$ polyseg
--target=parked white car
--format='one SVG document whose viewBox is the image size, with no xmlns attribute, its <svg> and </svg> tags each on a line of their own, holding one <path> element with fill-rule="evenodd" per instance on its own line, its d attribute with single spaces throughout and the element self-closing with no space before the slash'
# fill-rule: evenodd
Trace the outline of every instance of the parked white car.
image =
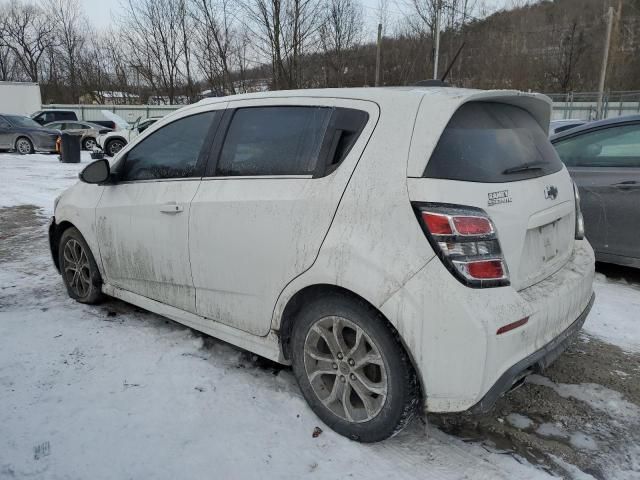
<svg viewBox="0 0 640 480">
<path fill-rule="evenodd" d="M 278 362 L 290 364 L 307 403 L 328 426 L 351 439 L 367 442 L 383 440 L 401 430 L 420 408 L 431 412 L 487 411 L 499 397 L 529 374 L 549 366 L 580 329 L 593 302 L 594 254 L 583 235 L 581 215 L 573 183 L 547 138 L 551 104 L 547 97 L 510 91 L 482 91 L 445 88 L 371 88 L 272 92 L 204 100 L 165 117 L 123 148 L 113 161 L 99 160 L 83 169 L 81 181 L 59 197 L 49 235 L 53 256 L 70 296 L 83 303 L 97 303 L 105 295 L 116 297 Z"/>
<path fill-rule="evenodd" d="M 102 149 L 107 156 L 114 156 L 127 144 L 141 133 L 160 119 L 162 117 L 151 117 L 135 123 L 135 124 L 126 128 L 120 129 L 99 135 L 96 139 L 96 142 L 99 148 Z"/>
</svg>

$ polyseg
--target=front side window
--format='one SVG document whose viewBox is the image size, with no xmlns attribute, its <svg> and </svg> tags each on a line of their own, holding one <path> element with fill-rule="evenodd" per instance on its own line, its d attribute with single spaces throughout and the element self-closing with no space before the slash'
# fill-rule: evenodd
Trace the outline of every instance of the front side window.
<svg viewBox="0 0 640 480">
<path fill-rule="evenodd" d="M 640 125 L 636 124 L 608 128 L 580 135 L 557 142 L 555 146 L 561 159 L 567 166 L 590 167 L 640 167 Z"/>
<path fill-rule="evenodd" d="M 198 159 L 208 133 L 218 112 L 206 112 L 179 119 L 154 132 L 134 147 L 127 153 L 121 173 L 121 181 L 132 181 L 174 178 L 184 178 L 196 176 Z"/>
<path fill-rule="evenodd" d="M 237 109 L 232 119 L 221 152 L 216 175 L 227 176 L 292 175 L 302 175 L 313 174 L 316 168 L 321 148 L 333 109 L 324 107 L 277 106 L 279 107 L 253 107 Z"/>
</svg>

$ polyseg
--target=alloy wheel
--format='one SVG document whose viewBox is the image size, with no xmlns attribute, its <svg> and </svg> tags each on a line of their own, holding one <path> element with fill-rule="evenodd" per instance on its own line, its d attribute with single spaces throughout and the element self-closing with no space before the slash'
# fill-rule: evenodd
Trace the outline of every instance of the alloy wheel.
<svg viewBox="0 0 640 480">
<path fill-rule="evenodd" d="M 16 147 L 17 151 L 21 154 L 30 154 L 32 150 L 32 148 L 31 144 L 28 139 L 20 138 L 16 143 Z"/>
<path fill-rule="evenodd" d="M 304 362 L 306 374 L 315 394 L 325 407 L 339 417 L 350 422 L 359 423 L 371 420 L 379 414 L 386 401 L 388 386 L 387 374 L 384 361 L 378 348 L 362 328 L 345 318 L 337 316 L 328 316 L 317 321 L 311 328 L 306 336 L 304 348 Z"/>
<path fill-rule="evenodd" d="M 84 142 L 84 146 L 86 150 L 91 151 L 97 146 L 96 140 L 92 138 L 87 138 Z"/>
<path fill-rule="evenodd" d="M 89 292 L 91 288 L 91 280 L 90 265 L 88 256 L 81 244 L 74 239 L 69 239 L 64 247 L 63 254 L 63 273 L 68 286 L 79 298 L 85 297 Z"/>
<path fill-rule="evenodd" d="M 119 141 L 112 141 L 109 145 L 109 152 L 111 156 L 115 156 L 124 146 L 124 143 Z"/>
</svg>

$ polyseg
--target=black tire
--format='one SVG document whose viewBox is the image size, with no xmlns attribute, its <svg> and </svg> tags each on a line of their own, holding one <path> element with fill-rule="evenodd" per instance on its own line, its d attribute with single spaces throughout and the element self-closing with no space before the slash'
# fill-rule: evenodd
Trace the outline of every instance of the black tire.
<svg viewBox="0 0 640 480">
<path fill-rule="evenodd" d="M 25 137 L 17 137 L 14 147 L 16 152 L 22 155 L 32 154 L 35 152 L 33 144 L 29 138 Z"/>
<path fill-rule="evenodd" d="M 105 154 L 112 157 L 120 151 L 126 144 L 125 140 L 118 139 L 114 139 L 109 141 L 105 143 Z"/>
<path fill-rule="evenodd" d="M 92 149 L 92 145 L 97 147 L 97 143 L 95 138 L 91 137 L 86 137 L 86 138 L 82 140 L 82 149 L 85 150 L 89 151 Z"/>
<path fill-rule="evenodd" d="M 390 437 L 401 431 L 411 420 L 417 412 L 420 399 L 420 391 L 415 371 L 398 337 L 381 314 L 365 302 L 345 294 L 334 293 L 315 300 L 304 306 L 295 320 L 291 341 L 293 371 L 303 395 L 312 409 L 324 423 L 338 433 L 351 439 L 362 442 L 377 442 Z M 357 422 L 347 420 L 330 409 L 315 392 L 305 366 L 305 342 L 311 330 L 319 321 L 326 322 L 329 317 L 338 317 L 347 320 L 362 330 L 374 344 L 384 363 L 386 382 L 386 393 L 384 399 L 380 404 L 378 413 Z M 341 364 L 336 375 L 341 374 L 345 361 L 337 361 Z M 349 391 L 353 394 L 355 388 L 351 387 Z M 338 375 L 333 381 L 338 382 Z M 351 404 L 352 399 L 346 401 Z"/>
<path fill-rule="evenodd" d="M 86 242 L 80 232 L 74 227 L 70 227 L 63 232 L 59 242 L 58 255 L 60 268 L 64 284 L 70 297 L 81 303 L 90 304 L 98 304 L 104 299 L 104 295 L 101 290 L 102 284 L 102 279 L 95 260 Z M 79 260 L 86 257 L 86 263 L 82 268 L 68 269 L 70 262 L 65 256 L 65 250 L 68 244 L 70 250 L 78 246 L 86 256 L 78 255 Z M 81 270 L 81 278 L 75 279 L 74 274 L 76 270 Z M 74 284 L 82 283 L 81 280 L 86 280 L 86 288 L 82 288 L 78 285 L 74 286 Z"/>
</svg>

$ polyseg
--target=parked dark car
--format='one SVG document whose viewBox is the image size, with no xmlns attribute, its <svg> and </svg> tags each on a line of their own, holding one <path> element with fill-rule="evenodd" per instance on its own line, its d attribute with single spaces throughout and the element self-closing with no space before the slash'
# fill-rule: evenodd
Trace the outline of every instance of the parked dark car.
<svg viewBox="0 0 640 480">
<path fill-rule="evenodd" d="M 31 115 L 32 119 L 41 125 L 45 125 L 54 122 L 75 121 L 79 120 L 75 111 L 71 110 L 48 109 L 35 112 Z M 96 120 L 90 122 L 92 123 L 100 125 L 110 129 L 115 129 L 116 127 L 115 123 L 109 120 L 103 121 Z"/>
<path fill-rule="evenodd" d="M 553 136 L 550 139 L 579 188 L 587 236 L 596 253 L 596 260 L 604 262 L 624 265 L 640 268 L 640 149 L 640 115 L 635 115 L 592 122 Z"/>
<path fill-rule="evenodd" d="M 587 123 L 587 120 L 573 119 L 563 119 L 561 120 L 554 120 L 550 122 L 549 132 L 549 136 L 583 125 Z"/>
<path fill-rule="evenodd" d="M 0 150 L 14 150 L 21 154 L 31 154 L 37 151 L 50 152 L 55 152 L 56 148 L 56 141 L 61 132 L 57 130 L 45 128 L 40 125 L 30 118 L 24 116 L 0 114 Z"/>
</svg>

